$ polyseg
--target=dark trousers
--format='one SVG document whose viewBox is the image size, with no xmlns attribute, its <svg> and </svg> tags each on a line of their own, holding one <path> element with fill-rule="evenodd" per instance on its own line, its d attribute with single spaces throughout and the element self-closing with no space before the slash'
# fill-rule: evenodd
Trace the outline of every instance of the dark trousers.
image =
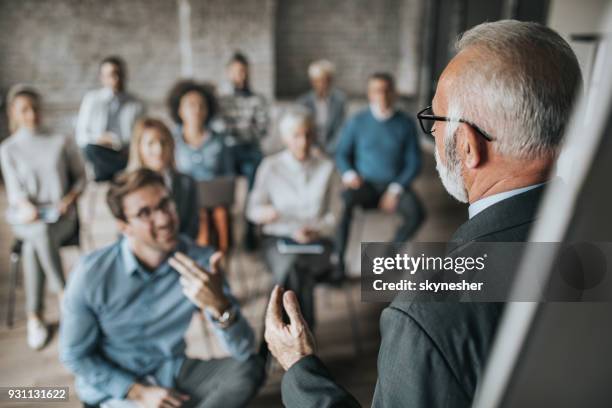
<svg viewBox="0 0 612 408">
<path fill-rule="evenodd" d="M 254 143 L 245 143 L 232 146 L 232 154 L 236 164 L 235 172 L 246 177 L 248 181 L 248 191 L 252 189 L 254 183 L 256 171 L 263 157 L 260 147 Z M 245 219 L 246 224 L 245 239 L 245 246 L 249 249 L 255 248 L 256 244 L 256 225 Z"/>
<path fill-rule="evenodd" d="M 187 408 L 210 408 L 221 407 L 225 408 L 244 407 L 256 394 L 265 379 L 264 360 L 259 356 L 251 356 L 247 361 L 243 362 L 230 358 L 214 359 L 210 360 L 186 359 L 181 368 L 178 376 L 175 381 L 175 389 L 191 397 L 182 407 Z M 83 408 L 96 408 L 100 405 L 92 405 L 84 403 Z"/>
<path fill-rule="evenodd" d="M 330 260 L 330 256 L 333 250 L 333 243 L 330 241 L 320 241 L 324 248 L 323 254 L 283 254 L 278 251 L 277 245 L 278 237 L 265 237 L 263 245 L 263 250 L 265 261 L 274 278 L 275 283 L 295 292 L 304 317 L 309 326 L 313 329 L 315 320 L 314 311 L 314 286 L 317 281 L 323 279 L 325 275 L 329 273 L 331 265 Z"/>
<path fill-rule="evenodd" d="M 95 181 L 99 182 L 112 180 L 115 175 L 126 168 L 128 159 L 128 152 L 127 148 L 118 151 L 107 147 L 92 144 L 88 144 L 83 150 L 84 155 L 88 161 L 92 164 L 94 172 Z"/>
<path fill-rule="evenodd" d="M 244 143 L 242 144 L 237 144 L 232 147 L 232 153 L 236 166 L 235 170 L 237 174 L 245 176 L 248 181 L 249 190 L 251 190 L 254 182 L 256 171 L 263 157 L 260 147 L 256 144 L 252 143 Z"/>
<path fill-rule="evenodd" d="M 263 382 L 265 376 L 263 359 L 258 356 L 251 356 L 247 361 L 241 362 L 232 358 L 227 358 L 208 360 L 186 359 L 176 380 L 176 389 L 188 395 L 192 398 L 182 407 L 204 408 L 223 407 L 223 408 L 244 407 L 256 394 Z"/>
<path fill-rule="evenodd" d="M 377 184 L 365 182 L 360 188 L 355 190 L 351 189 L 347 189 L 343 191 L 342 195 L 344 203 L 344 210 L 338 227 L 336 243 L 340 266 L 343 270 L 344 266 L 344 257 L 349 240 L 349 235 L 354 209 L 357 207 L 368 209 L 377 208 L 381 198 L 389 185 L 383 184 Z M 396 211 L 402 218 L 402 222 L 395 232 L 393 242 L 399 243 L 407 241 L 414 234 L 425 219 L 425 212 L 422 204 L 416 194 L 409 188 L 405 188 L 400 197 Z"/>
</svg>

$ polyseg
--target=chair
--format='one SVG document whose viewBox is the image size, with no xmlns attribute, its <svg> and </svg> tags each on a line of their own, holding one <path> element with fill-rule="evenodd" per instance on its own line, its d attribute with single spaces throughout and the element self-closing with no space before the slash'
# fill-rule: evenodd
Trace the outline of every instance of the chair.
<svg viewBox="0 0 612 408">
<path fill-rule="evenodd" d="M 9 277 L 8 296 L 6 323 L 9 328 L 12 328 L 14 321 L 14 312 L 19 273 L 19 264 L 21 260 L 22 248 L 23 242 L 17 238 L 12 245 L 9 259 L 10 259 Z M 61 247 L 75 246 L 80 247 L 80 223 L 77 215 L 77 222 L 74 234 L 62 243 Z"/>
</svg>

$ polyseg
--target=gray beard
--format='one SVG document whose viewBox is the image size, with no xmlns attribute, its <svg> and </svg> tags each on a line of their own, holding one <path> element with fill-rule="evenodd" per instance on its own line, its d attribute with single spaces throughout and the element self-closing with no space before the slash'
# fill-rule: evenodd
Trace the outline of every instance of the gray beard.
<svg viewBox="0 0 612 408">
<path fill-rule="evenodd" d="M 463 179 L 460 172 L 460 166 L 453 154 L 447 154 L 447 159 L 448 167 L 443 164 L 439 156 L 437 148 L 435 150 L 436 169 L 444 187 L 450 195 L 460 202 L 464 203 L 468 203 L 468 196 Z M 447 148 L 446 151 L 451 150 Z"/>
</svg>

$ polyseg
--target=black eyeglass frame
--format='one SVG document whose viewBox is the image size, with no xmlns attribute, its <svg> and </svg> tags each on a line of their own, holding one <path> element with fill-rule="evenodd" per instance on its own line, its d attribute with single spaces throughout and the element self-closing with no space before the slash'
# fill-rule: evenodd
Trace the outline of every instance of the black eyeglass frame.
<svg viewBox="0 0 612 408">
<path fill-rule="evenodd" d="M 417 113 L 417 117 L 420 125 L 423 131 L 427 134 L 433 135 L 433 130 L 427 130 L 423 120 L 443 121 L 448 122 L 455 122 L 464 123 L 470 126 L 476 130 L 483 138 L 489 142 L 497 140 L 491 136 L 486 132 L 481 129 L 475 124 L 469 121 L 462 119 L 455 119 L 447 117 L 424 113 L 430 110 L 432 110 L 432 106 L 429 106 L 422 110 Z"/>
</svg>

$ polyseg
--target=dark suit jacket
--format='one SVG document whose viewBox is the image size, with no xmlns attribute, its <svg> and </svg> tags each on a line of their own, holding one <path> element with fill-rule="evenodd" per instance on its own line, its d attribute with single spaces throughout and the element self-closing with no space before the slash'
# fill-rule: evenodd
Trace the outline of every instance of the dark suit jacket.
<svg viewBox="0 0 612 408">
<path fill-rule="evenodd" d="M 171 179 L 171 183 L 172 195 L 175 202 L 179 219 L 179 231 L 193 239 L 197 237 L 199 226 L 199 208 L 197 200 L 197 185 L 193 178 L 185 174 L 178 172 L 173 172 Z"/>
<path fill-rule="evenodd" d="M 338 140 L 340 130 L 344 122 L 346 107 L 346 97 L 343 92 L 333 88 L 330 93 L 329 98 L 329 112 L 327 121 L 323 135 L 318 135 L 318 142 L 323 150 L 332 156 L 335 151 Z M 315 116 L 316 110 L 316 96 L 313 90 L 298 98 L 298 103 L 307 107 Z"/>
<path fill-rule="evenodd" d="M 467 303 L 415 302 L 403 300 L 400 294 L 382 313 L 380 323 L 382 338 L 378 359 L 378 379 L 373 401 L 373 407 L 421 407 L 426 408 L 449 407 L 470 407 L 476 387 L 481 378 L 503 308 L 502 303 Z M 518 242 L 527 240 L 529 229 L 533 223 L 543 186 L 502 201 L 486 209 L 462 225 L 453 236 L 450 243 L 450 252 L 456 254 L 482 242 Z M 288 407 L 358 407 L 358 402 L 340 386 L 334 383 L 321 361 L 313 355 L 301 360 L 289 369 L 282 380 L 282 402 Z"/>
</svg>

